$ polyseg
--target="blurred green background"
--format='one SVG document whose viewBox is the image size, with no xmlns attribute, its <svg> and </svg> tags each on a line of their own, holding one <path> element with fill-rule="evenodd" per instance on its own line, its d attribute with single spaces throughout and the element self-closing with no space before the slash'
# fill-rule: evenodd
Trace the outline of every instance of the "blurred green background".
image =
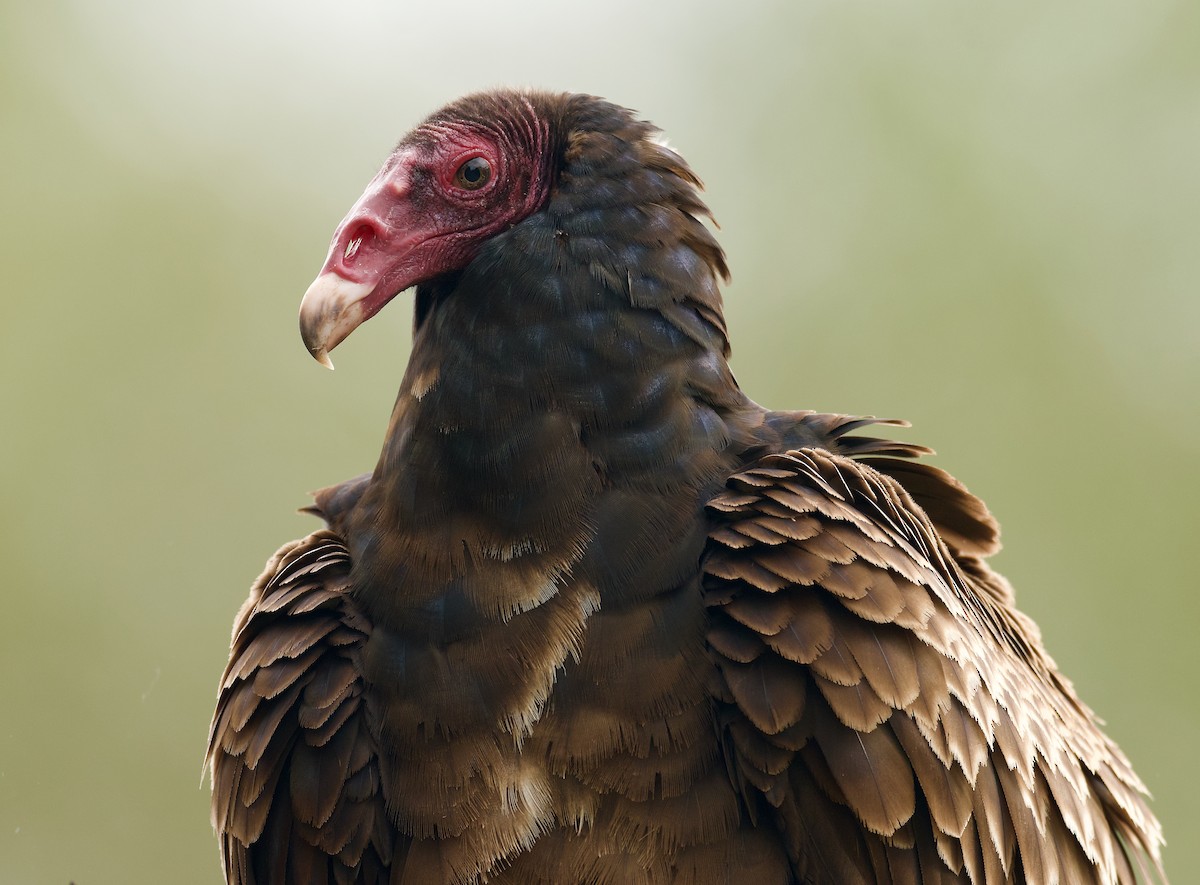
<svg viewBox="0 0 1200 885">
<path fill-rule="evenodd" d="M 610 2 L 437 3 L 94 0 L 5 1 L 0 17 L 0 255 L 5 278 L 0 336 L 0 440 L 3 698 L 0 725 L 0 883 L 215 883 L 220 879 L 201 772 L 206 730 L 233 614 L 269 553 L 315 524 L 293 512 L 312 490 L 372 467 L 408 348 L 407 298 L 358 332 L 328 374 L 308 358 L 295 331 L 298 300 L 322 262 L 331 231 L 399 136 L 429 110 L 470 89 L 512 83 L 603 94 L 656 120 L 704 178 L 736 278 L 726 293 L 738 375 L 753 398 L 771 405 L 908 417 L 906 437 L 938 448 L 939 460 L 985 498 L 1006 527 L 1000 561 L 1055 656 L 1149 783 L 1168 836 L 1167 869 L 1182 883 L 1200 863 L 1196 736 L 1200 723 L 1196 510 L 1200 492 L 1200 8 L 1193 0 L 1019 2 Z"/>
</svg>

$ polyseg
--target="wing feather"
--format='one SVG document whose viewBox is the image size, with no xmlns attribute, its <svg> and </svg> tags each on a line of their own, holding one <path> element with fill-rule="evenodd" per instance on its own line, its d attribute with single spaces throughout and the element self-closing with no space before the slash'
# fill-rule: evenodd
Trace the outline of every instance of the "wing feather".
<svg viewBox="0 0 1200 885">
<path fill-rule="evenodd" d="M 769 456 L 734 478 L 710 508 L 716 522 L 705 564 L 710 650 L 724 679 L 720 715 L 727 763 L 749 806 L 764 799 L 788 838 L 794 871 L 803 881 L 856 883 L 972 881 L 975 885 L 1016 881 L 1039 885 L 1063 881 L 1132 885 L 1135 870 L 1151 869 L 1161 878 L 1161 830 L 1145 804 L 1144 787 L 1055 668 L 1030 621 L 1012 607 L 1011 588 L 982 561 L 999 547 L 995 522 L 982 504 L 944 471 L 876 455 L 861 462 L 815 447 Z"/>
<path fill-rule="evenodd" d="M 845 725 L 859 732 L 871 731 L 891 716 L 893 708 L 876 694 L 865 680 L 851 686 L 840 685 L 814 673 L 811 678 L 839 721 Z"/>
<path fill-rule="evenodd" d="M 749 664 L 727 663 L 724 668 L 725 680 L 738 706 L 760 730 L 769 734 L 776 734 L 799 720 L 804 711 L 806 696 L 805 681 L 789 678 L 787 662 L 775 655 L 764 655 Z"/>
<path fill-rule="evenodd" d="M 776 633 L 765 637 L 766 644 L 779 656 L 796 663 L 810 663 L 828 650 L 833 641 L 833 624 L 820 600 L 810 596 L 791 595 L 787 598 L 789 618 L 786 625 Z"/>
<path fill-rule="evenodd" d="M 885 836 L 891 836 L 912 816 L 915 804 L 915 792 L 911 767 L 890 729 L 878 728 L 868 731 L 848 730 L 831 716 L 815 717 L 814 736 L 846 803 L 870 831 Z"/>
<path fill-rule="evenodd" d="M 213 781 L 213 822 L 220 836 L 227 881 L 244 885 L 272 883 L 386 882 L 396 835 L 384 809 L 375 742 L 365 714 L 359 654 L 371 630 L 349 597 L 349 555 L 338 538 L 326 530 L 282 548 L 256 583 L 235 624 L 231 657 L 225 673 L 210 734 L 208 755 Z"/>
</svg>

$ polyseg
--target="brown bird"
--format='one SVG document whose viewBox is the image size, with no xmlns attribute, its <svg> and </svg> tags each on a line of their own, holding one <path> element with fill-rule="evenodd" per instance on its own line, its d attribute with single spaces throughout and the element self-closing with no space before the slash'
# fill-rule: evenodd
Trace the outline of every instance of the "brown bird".
<svg viewBox="0 0 1200 885">
<path fill-rule="evenodd" d="M 416 286 L 413 350 L 375 472 L 318 493 L 312 511 L 328 525 L 274 555 L 239 613 L 210 736 L 214 820 L 229 883 L 1026 883 L 1129 883 L 1161 876 L 1161 834 L 1137 776 L 1045 652 L 1035 625 L 1015 608 L 1011 587 L 985 563 L 999 547 L 997 526 L 985 506 L 945 471 L 915 461 L 927 448 L 858 434 L 875 419 L 764 409 L 743 395 L 731 373 L 719 286 L 728 274 L 691 169 L 630 112 L 592 96 L 502 91 L 469 96 L 433 114 L 402 140 L 336 231 L 327 262 L 300 305 L 302 339 L 318 361 L 401 290 Z"/>
</svg>

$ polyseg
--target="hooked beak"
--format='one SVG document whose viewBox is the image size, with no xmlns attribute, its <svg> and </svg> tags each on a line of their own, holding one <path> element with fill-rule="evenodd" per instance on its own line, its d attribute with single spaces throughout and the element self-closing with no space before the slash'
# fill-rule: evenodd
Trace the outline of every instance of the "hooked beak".
<svg viewBox="0 0 1200 885">
<path fill-rule="evenodd" d="M 303 297 L 300 309 L 299 322 L 302 339 L 309 352 L 322 365 L 332 370 L 334 366 L 327 353 L 333 349 L 367 318 L 363 301 L 376 288 L 369 283 L 352 281 L 333 271 L 324 271 L 311 284 Z"/>
</svg>

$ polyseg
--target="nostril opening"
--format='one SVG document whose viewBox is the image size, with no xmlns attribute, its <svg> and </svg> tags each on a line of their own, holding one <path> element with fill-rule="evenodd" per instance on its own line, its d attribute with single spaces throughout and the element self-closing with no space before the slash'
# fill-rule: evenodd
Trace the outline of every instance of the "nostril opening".
<svg viewBox="0 0 1200 885">
<path fill-rule="evenodd" d="M 351 264 L 364 245 L 370 245 L 376 236 L 370 223 L 362 222 L 352 227 L 349 232 L 343 255 L 343 260 Z"/>
</svg>

